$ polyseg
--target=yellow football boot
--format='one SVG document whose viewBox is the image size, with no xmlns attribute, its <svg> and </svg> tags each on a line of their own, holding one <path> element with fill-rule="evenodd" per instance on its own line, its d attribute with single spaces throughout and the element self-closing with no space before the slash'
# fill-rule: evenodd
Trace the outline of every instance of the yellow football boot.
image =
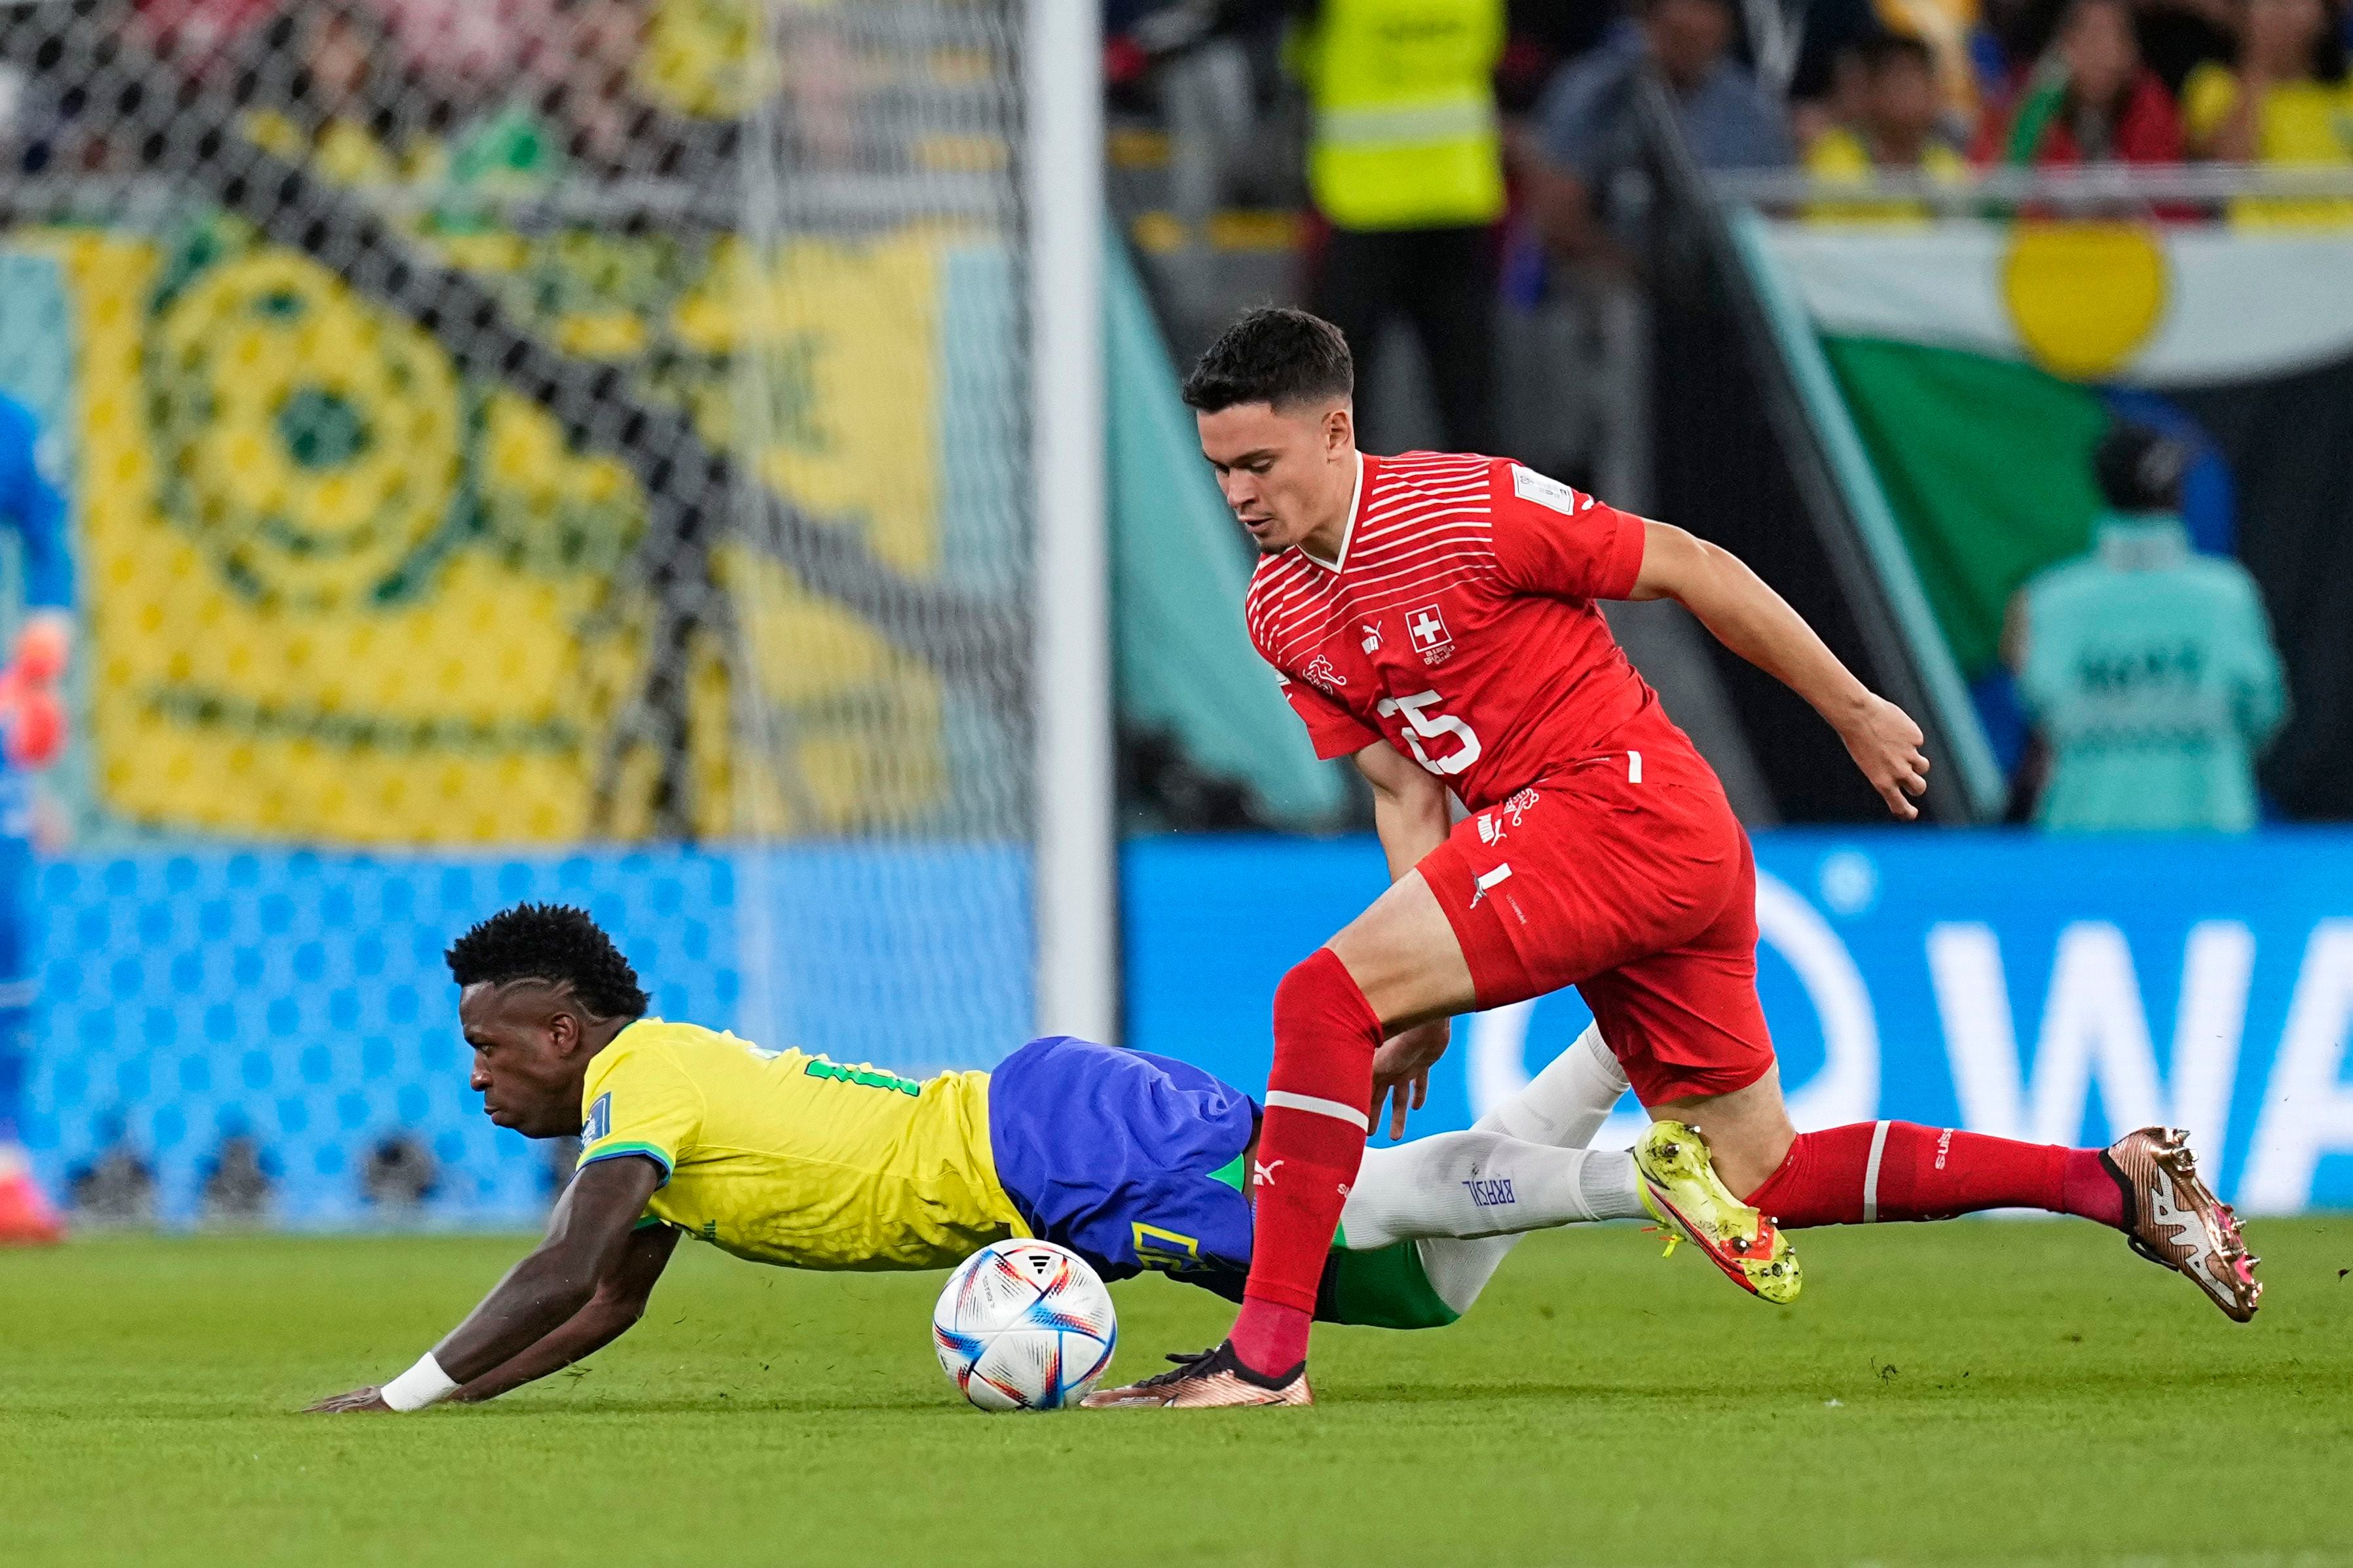
<svg viewBox="0 0 2353 1568">
<path fill-rule="evenodd" d="M 1654 1121 L 1632 1150 L 1643 1183 L 1644 1204 L 1668 1234 L 1666 1255 L 1671 1255 L 1680 1241 L 1690 1240 L 1736 1285 L 1768 1301 L 1786 1305 L 1799 1296 L 1802 1281 L 1799 1262 L 1787 1239 L 1772 1220 L 1737 1200 L 1715 1173 L 1705 1139 L 1697 1128 L 1674 1121 Z"/>
</svg>

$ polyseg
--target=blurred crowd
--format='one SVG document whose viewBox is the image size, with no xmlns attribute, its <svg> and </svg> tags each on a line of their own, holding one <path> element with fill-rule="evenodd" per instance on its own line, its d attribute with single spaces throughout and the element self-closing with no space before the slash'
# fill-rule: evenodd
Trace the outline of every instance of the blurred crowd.
<svg viewBox="0 0 2353 1568">
<path fill-rule="evenodd" d="M 2343 0 L 1432 0 L 1388 11 L 1482 43 L 1514 174 L 1571 174 L 1592 186 L 1618 147 L 1624 79 L 1647 59 L 1663 73 L 1699 161 L 1712 169 L 1801 164 L 1831 176 L 1886 168 L 1937 176 L 1975 165 L 2172 164 L 2198 161 L 2353 166 L 2353 89 L 2346 74 L 2349 23 Z M 1113 81 L 1140 82 L 1158 59 L 1220 35 L 1252 39 L 1295 68 L 1310 58 L 1318 33 L 1356 26 L 1352 0 L 1112 0 Z"/>
<path fill-rule="evenodd" d="M 93 102 L 20 76 L 0 89 L 0 143 L 23 173 L 127 173 L 142 163 L 141 140 L 177 94 L 195 87 L 233 105 L 248 134 L 280 155 L 302 156 L 342 183 L 487 185 L 526 189 L 555 179 L 690 175 L 735 145 L 742 122 L 765 108 L 804 161 L 874 167 L 874 150 L 860 145 L 841 33 L 828 7 L 787 5 L 765 12 L 759 0 L 120 0 L 124 59 L 156 94 L 152 102 Z M 754 47 L 765 27 L 774 46 Z"/>
<path fill-rule="evenodd" d="M 1229 83 L 1224 132 L 1234 142 L 1282 123 L 1277 100 L 1303 94 L 1297 122 L 1328 118 L 1332 73 L 1359 35 L 1404 70 L 1475 69 L 1502 129 L 1502 171 L 1555 245 L 1575 252 L 1606 244 L 1612 215 L 1611 174 L 1628 153 L 1629 77 L 1654 61 L 1701 163 L 1715 169 L 1801 165 L 1830 177 L 1883 171 L 1944 180 L 1976 165 L 2171 164 L 2192 161 L 2353 166 L 2353 100 L 2344 0 L 1424 0 L 1377 7 L 1354 0 L 1105 0 L 1108 72 L 1116 95 L 1198 98 L 1205 57 Z M 562 167 L 588 174 L 672 174 L 701 135 L 770 108 L 814 163 L 875 167 L 849 100 L 871 74 L 830 5 L 796 0 L 119 0 L 129 40 L 174 75 L 233 94 L 281 151 L 301 144 L 351 178 L 449 179 L 495 167 L 528 174 Z M 134 159 L 121 107 L 42 101 L 38 85 L 19 76 L 0 91 L 19 165 L 100 170 Z M 2353 209 L 2307 205 L 2240 216 L 2348 221 Z M 1374 36 L 1402 26 L 1418 35 L 1403 53 Z M 978 16 L 989 7 L 943 0 L 931 12 Z"/>
<path fill-rule="evenodd" d="M 1380 319 L 1407 318 L 1420 339 L 1448 444 L 1478 448 L 1495 443 L 1493 298 L 1535 300 L 1563 289 L 1563 273 L 1631 275 L 1647 200 L 1639 81 L 1659 80 L 1695 161 L 1708 171 L 1805 170 L 1832 184 L 1891 175 L 1917 187 L 1968 182 L 1975 170 L 2219 163 L 2353 169 L 2353 98 L 2342 0 L 1111 0 L 1107 13 L 1113 106 L 1168 125 L 1179 233 L 1219 203 L 1296 207 L 1309 215 L 1310 299 L 1360 340 Z M 2158 219 L 2328 226 L 2353 224 L 2353 199 L 2245 196 L 2218 208 L 2173 200 L 2120 204 Z M 1927 202 L 1831 185 L 1805 208 L 1818 222 L 1918 221 Z M 1298 175 L 1290 190 L 1277 153 L 1288 146 Z"/>
</svg>

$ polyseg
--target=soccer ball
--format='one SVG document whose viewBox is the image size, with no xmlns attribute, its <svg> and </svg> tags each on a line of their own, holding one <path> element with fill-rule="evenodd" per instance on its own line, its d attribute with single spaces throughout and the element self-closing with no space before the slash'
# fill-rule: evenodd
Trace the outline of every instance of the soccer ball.
<svg viewBox="0 0 2353 1568">
<path fill-rule="evenodd" d="M 1085 1260 L 1052 1243 L 1023 1238 L 992 1244 L 965 1260 L 950 1278 L 934 1311 L 934 1342 L 942 1367 L 967 1401 L 984 1411 L 1050 1410 L 1075 1404 L 1092 1389 L 1111 1360 L 1116 1340 L 1116 1315 L 1105 1285 Z"/>
</svg>

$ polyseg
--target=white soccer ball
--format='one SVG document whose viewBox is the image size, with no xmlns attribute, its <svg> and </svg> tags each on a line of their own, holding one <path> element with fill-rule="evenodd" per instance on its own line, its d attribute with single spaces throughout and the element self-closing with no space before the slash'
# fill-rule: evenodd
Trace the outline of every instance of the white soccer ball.
<svg viewBox="0 0 2353 1568">
<path fill-rule="evenodd" d="M 984 1411 L 1050 1410 L 1075 1404 L 1092 1389 L 1112 1359 L 1116 1339 L 1116 1315 L 1105 1284 L 1082 1258 L 1054 1244 L 1031 1238 L 995 1242 L 965 1260 L 951 1276 L 934 1309 L 934 1342 L 942 1367 L 967 1401 Z"/>
</svg>

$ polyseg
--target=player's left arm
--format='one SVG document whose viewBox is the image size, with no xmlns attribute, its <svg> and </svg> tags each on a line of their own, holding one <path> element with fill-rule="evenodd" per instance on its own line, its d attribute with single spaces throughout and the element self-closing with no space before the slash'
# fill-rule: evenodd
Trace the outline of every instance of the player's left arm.
<svg viewBox="0 0 2353 1568">
<path fill-rule="evenodd" d="M 581 1168 L 555 1205 L 543 1242 L 507 1274 L 462 1322 L 433 1348 L 429 1358 L 459 1390 L 505 1364 L 574 1318 L 592 1300 L 601 1280 L 620 1273 L 637 1221 L 668 1173 L 654 1158 L 630 1156 L 597 1160 Z M 369 1386 L 321 1401 L 308 1408 L 312 1412 L 389 1411 L 381 1386 Z"/>
<path fill-rule="evenodd" d="M 1780 680 L 1807 700 L 1837 731 L 1857 765 L 1896 816 L 1909 821 L 1919 815 L 1912 798 L 1924 795 L 1930 763 L 1922 752 L 1923 731 L 1899 707 L 1871 691 L 1838 659 L 1804 619 L 1736 556 L 1675 526 L 1645 521 L 1641 563 L 1630 597 L 1638 600 L 1673 598 L 1693 613 L 1728 648 Z"/>
</svg>

